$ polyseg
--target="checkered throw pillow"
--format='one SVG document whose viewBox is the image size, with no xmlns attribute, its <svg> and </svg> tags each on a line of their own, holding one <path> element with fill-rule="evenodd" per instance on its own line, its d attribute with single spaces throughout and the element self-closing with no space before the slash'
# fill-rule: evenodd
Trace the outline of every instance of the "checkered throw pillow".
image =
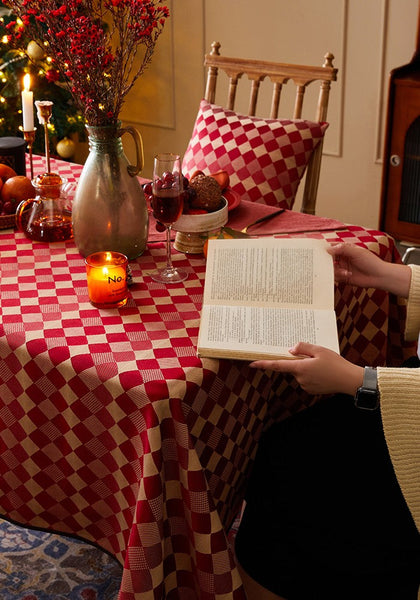
<svg viewBox="0 0 420 600">
<path fill-rule="evenodd" d="M 298 186 L 312 153 L 323 137 L 328 125 L 305 120 L 271 119 L 245 116 L 202 100 L 189 144 L 183 159 L 183 173 L 189 178 L 196 169 L 208 174 L 223 170 L 228 171 L 230 178 L 230 187 L 241 195 L 242 199 L 289 208 L 293 206 Z"/>
</svg>

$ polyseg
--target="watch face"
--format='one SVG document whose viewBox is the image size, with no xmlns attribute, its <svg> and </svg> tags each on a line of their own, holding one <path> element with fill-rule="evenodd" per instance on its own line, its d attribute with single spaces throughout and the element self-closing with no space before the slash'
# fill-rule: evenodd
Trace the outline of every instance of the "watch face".
<svg viewBox="0 0 420 600">
<path fill-rule="evenodd" d="M 375 410 L 379 405 L 378 393 L 377 390 L 372 390 L 368 388 L 358 388 L 355 399 L 355 405 L 359 408 L 369 410 Z"/>
</svg>

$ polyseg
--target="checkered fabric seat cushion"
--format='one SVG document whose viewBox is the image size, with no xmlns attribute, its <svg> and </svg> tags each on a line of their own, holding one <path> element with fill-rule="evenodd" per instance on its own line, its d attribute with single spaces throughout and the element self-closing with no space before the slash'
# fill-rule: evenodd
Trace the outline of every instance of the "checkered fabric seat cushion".
<svg viewBox="0 0 420 600">
<path fill-rule="evenodd" d="M 183 159 L 183 172 L 188 178 L 198 169 L 208 174 L 223 170 L 228 171 L 230 178 L 230 187 L 244 199 L 287 208 L 292 208 L 300 180 L 303 176 L 312 152 L 322 139 L 329 124 L 297 119 L 268 119 L 246 116 L 202 100 L 194 126 L 192 136 Z"/>
</svg>

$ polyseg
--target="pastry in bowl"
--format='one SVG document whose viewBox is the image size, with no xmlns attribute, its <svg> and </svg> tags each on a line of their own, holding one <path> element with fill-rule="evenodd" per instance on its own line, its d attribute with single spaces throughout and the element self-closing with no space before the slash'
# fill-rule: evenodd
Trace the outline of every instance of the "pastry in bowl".
<svg viewBox="0 0 420 600">
<path fill-rule="evenodd" d="M 190 206 L 195 209 L 203 209 L 209 212 L 215 211 L 219 209 L 221 204 L 222 192 L 219 184 L 213 177 L 202 174 L 195 175 L 189 183 L 189 187 L 193 189 L 195 192 L 190 201 Z"/>
</svg>

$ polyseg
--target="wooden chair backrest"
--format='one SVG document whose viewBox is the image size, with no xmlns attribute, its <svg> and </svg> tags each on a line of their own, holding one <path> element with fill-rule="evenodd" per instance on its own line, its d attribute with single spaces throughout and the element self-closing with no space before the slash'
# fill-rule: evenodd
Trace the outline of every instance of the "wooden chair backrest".
<svg viewBox="0 0 420 600">
<path fill-rule="evenodd" d="M 292 80 L 296 87 L 294 109 L 291 119 L 301 119 L 305 92 L 308 85 L 315 82 L 320 82 L 320 86 L 316 114 L 311 120 L 318 121 L 327 121 L 327 116 L 330 86 L 332 81 L 336 81 L 338 69 L 334 68 L 332 63 L 334 56 L 330 53 L 325 54 L 323 66 L 307 66 L 248 59 L 225 57 L 220 55 L 220 42 L 213 42 L 210 54 L 206 54 L 204 63 L 207 68 L 207 78 L 205 94 L 205 99 L 211 103 L 216 103 L 216 87 L 219 69 L 224 71 L 229 79 L 228 96 L 225 108 L 234 111 L 238 81 L 245 73 L 251 83 L 248 114 L 254 117 L 256 113 L 260 83 L 267 77 L 272 81 L 273 88 L 269 118 L 278 119 L 282 86 Z M 302 201 L 301 212 L 315 214 L 315 209 L 322 155 L 322 141 L 313 153 L 307 168 L 305 179 L 305 186 Z"/>
</svg>

